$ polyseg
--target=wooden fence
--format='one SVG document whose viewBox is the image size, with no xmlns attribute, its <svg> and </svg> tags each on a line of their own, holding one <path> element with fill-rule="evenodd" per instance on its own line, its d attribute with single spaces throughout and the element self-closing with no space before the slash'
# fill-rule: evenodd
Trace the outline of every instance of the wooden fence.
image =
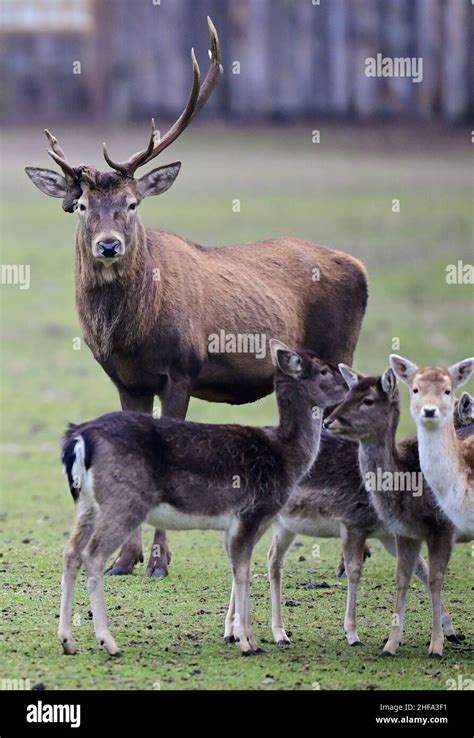
<svg viewBox="0 0 474 738">
<path fill-rule="evenodd" d="M 207 14 L 213 16 L 221 41 L 225 74 L 209 110 L 231 119 L 289 119 L 316 115 L 349 118 L 393 117 L 464 119 L 474 112 L 470 93 L 474 80 L 471 43 L 474 32 L 474 6 L 470 0 L 74 0 L 83 21 L 74 25 L 60 14 L 72 6 L 62 0 L 35 0 L 36 20 L 27 27 L 15 10 L 33 0 L 3 0 L 10 7 L 3 26 L 0 59 L 2 114 L 8 120 L 56 118 L 108 118 L 123 121 L 150 115 L 173 116 L 184 106 L 190 83 L 190 47 L 194 45 L 203 71 L 207 68 Z M 422 59 L 422 80 L 416 83 L 411 76 L 366 76 L 367 58 Z"/>
</svg>

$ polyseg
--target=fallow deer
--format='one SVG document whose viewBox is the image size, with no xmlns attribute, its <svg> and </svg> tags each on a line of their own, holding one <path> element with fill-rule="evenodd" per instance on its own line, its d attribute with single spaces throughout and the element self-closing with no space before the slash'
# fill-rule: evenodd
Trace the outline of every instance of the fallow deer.
<svg viewBox="0 0 474 738">
<path fill-rule="evenodd" d="M 474 371 L 474 358 L 469 358 L 446 368 L 435 367 L 420 368 L 407 359 L 396 355 L 390 355 L 391 366 L 399 379 L 408 385 L 410 390 L 410 409 L 412 417 L 416 424 L 421 468 L 441 508 L 447 516 L 460 531 L 468 536 L 474 536 L 474 437 L 461 438 L 456 434 L 453 421 L 453 415 L 455 411 L 455 390 L 467 382 Z"/>
<path fill-rule="evenodd" d="M 357 594 L 366 552 L 366 539 L 377 538 L 391 555 L 396 556 L 396 546 L 394 536 L 378 517 L 362 479 L 359 468 L 357 443 L 343 438 L 336 438 L 323 430 L 321 438 L 319 454 L 310 472 L 298 486 L 276 518 L 272 543 L 268 553 L 269 573 L 272 601 L 272 630 L 276 644 L 283 645 L 291 643 L 283 625 L 281 602 L 282 575 L 285 556 L 298 534 L 322 538 L 342 538 L 343 548 L 343 565 L 347 573 L 348 581 L 344 630 L 348 643 L 352 646 L 362 645 L 357 632 L 356 616 Z M 429 594 L 428 572 L 426 561 L 419 555 L 414 573 L 420 578 Z M 445 635 L 451 640 L 457 640 L 449 615 L 442 604 L 442 624 Z"/>
<path fill-rule="evenodd" d="M 432 635 L 429 651 L 430 656 L 441 657 L 443 649 L 442 609 L 441 592 L 452 548 L 455 531 L 453 524 L 438 507 L 436 500 L 421 473 L 416 438 L 397 443 L 396 436 L 400 412 L 399 394 L 394 372 L 389 367 L 381 377 L 364 377 L 343 364 L 340 369 L 350 389 L 343 402 L 326 419 L 324 425 L 332 433 L 340 437 L 359 441 L 359 463 L 362 478 L 369 492 L 376 511 L 385 526 L 396 537 L 397 557 L 397 599 L 391 633 L 381 655 L 386 656 L 394 655 L 402 638 L 407 592 L 410 580 L 418 559 L 422 542 L 426 540 L 429 556 L 429 582 L 433 614 Z M 455 634 L 451 632 L 449 640 L 457 641 Z"/>
<path fill-rule="evenodd" d="M 249 591 L 249 565 L 255 543 L 284 504 L 297 483 L 310 469 L 318 452 L 323 409 L 340 401 L 344 394 L 344 382 L 337 369 L 319 360 L 312 352 L 291 350 L 278 341 L 271 341 L 271 352 L 276 364 L 275 389 L 281 419 L 277 427 L 258 428 L 233 425 L 198 424 L 167 417 L 156 419 L 144 413 L 122 412 L 109 414 L 87 423 L 70 427 L 64 438 L 62 457 L 76 508 L 76 525 L 65 550 L 59 630 L 58 635 L 66 654 L 75 653 L 71 622 L 75 579 L 82 562 L 86 572 L 96 638 L 111 656 L 120 651 L 108 628 L 103 589 L 103 569 L 108 557 L 144 520 L 171 529 L 219 529 L 225 531 L 227 552 L 232 563 L 236 634 L 242 654 L 250 655 L 258 651 L 250 620 Z"/>
<path fill-rule="evenodd" d="M 104 144 L 104 157 L 113 171 L 102 172 L 89 165 L 71 166 L 56 138 L 46 131 L 51 148 L 48 153 L 61 168 L 64 176 L 51 170 L 27 166 L 26 173 L 44 194 L 62 199 L 65 212 L 77 211 L 79 220 L 76 235 L 75 264 L 76 303 L 85 340 L 94 356 L 117 387 L 122 409 L 152 413 L 154 395 L 160 398 L 162 415 L 185 419 L 190 397 L 234 404 L 253 402 L 273 392 L 273 368 L 267 351 L 259 359 L 253 353 L 211 352 L 209 339 L 216 335 L 277 337 L 293 346 L 305 346 L 326 361 L 351 363 L 367 302 L 367 277 L 363 265 L 353 257 L 300 239 L 287 237 L 219 248 L 205 247 L 166 231 L 145 229 L 137 210 L 143 198 L 165 192 L 173 183 L 182 165 L 178 162 L 160 167 L 137 179 L 134 174 L 176 140 L 208 100 L 222 73 L 217 32 L 208 18 L 212 43 L 210 72 L 201 86 L 198 64 L 192 51 L 193 84 L 187 105 L 175 124 L 159 139 L 153 122 L 149 144 L 121 164 L 110 159 Z M 132 534 L 109 573 L 129 574 L 143 555 L 139 529 Z M 166 575 L 169 553 L 163 531 L 157 531 L 147 570 L 148 575 Z"/>
</svg>

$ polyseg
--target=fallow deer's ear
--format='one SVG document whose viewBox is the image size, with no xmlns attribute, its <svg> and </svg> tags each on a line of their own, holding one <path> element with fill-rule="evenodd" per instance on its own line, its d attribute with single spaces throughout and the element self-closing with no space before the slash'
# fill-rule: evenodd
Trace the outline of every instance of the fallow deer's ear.
<svg viewBox="0 0 474 738">
<path fill-rule="evenodd" d="M 143 198 L 164 193 L 172 186 L 181 168 L 181 162 L 174 162 L 174 163 L 157 168 L 140 178 L 137 183 L 139 195 Z"/>
<path fill-rule="evenodd" d="M 397 388 L 397 382 L 395 374 L 392 368 L 388 367 L 383 374 L 381 378 L 381 385 L 384 392 L 389 396 L 391 396 Z"/>
<path fill-rule="evenodd" d="M 466 425 L 471 424 L 474 420 L 474 398 L 467 392 L 463 392 L 458 402 L 456 409 L 457 414 L 462 425 Z"/>
<path fill-rule="evenodd" d="M 389 358 L 391 366 L 395 374 L 400 380 L 409 385 L 410 385 L 418 368 L 415 364 L 404 358 L 395 354 L 391 354 Z"/>
<path fill-rule="evenodd" d="M 455 389 L 465 384 L 471 376 L 474 370 L 474 359 L 472 357 L 452 365 L 447 369 L 453 381 L 453 386 Z"/>
<path fill-rule="evenodd" d="M 362 375 L 359 374 L 351 368 L 343 363 L 339 363 L 338 366 L 339 370 L 345 381 L 348 387 L 351 388 L 357 384 L 362 379 Z"/>
<path fill-rule="evenodd" d="M 26 174 L 40 191 L 49 196 L 59 198 L 63 198 L 66 196 L 68 189 L 68 185 L 64 176 L 52 170 L 28 166 L 25 169 Z"/>
<path fill-rule="evenodd" d="M 296 378 L 300 376 L 303 367 L 303 363 L 300 355 L 281 342 L 275 339 L 271 339 L 269 341 L 272 360 L 275 366 L 277 366 L 286 374 Z"/>
</svg>

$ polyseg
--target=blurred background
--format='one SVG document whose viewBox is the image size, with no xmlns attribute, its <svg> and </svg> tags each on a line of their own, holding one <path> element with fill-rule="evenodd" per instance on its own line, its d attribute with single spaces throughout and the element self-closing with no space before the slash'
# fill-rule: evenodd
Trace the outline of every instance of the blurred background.
<svg viewBox="0 0 474 738">
<path fill-rule="evenodd" d="M 194 45 L 201 58 L 208 44 L 205 17 L 210 14 L 219 31 L 226 74 L 206 113 L 228 120 L 287 121 L 316 114 L 338 118 L 434 118 L 461 120 L 473 111 L 474 100 L 468 95 L 474 81 L 470 43 L 474 26 L 470 0 L 133 0 L 3 0 L 3 34 L 0 61 L 3 84 L 1 108 L 4 116 L 12 121 L 50 119 L 120 122 L 138 120 L 149 115 L 177 115 L 189 87 L 189 48 Z M 366 78 L 363 60 L 378 53 L 391 57 L 423 57 L 423 84 L 413 84 L 410 78 Z M 237 61 L 241 69 L 232 68 Z"/>
<path fill-rule="evenodd" d="M 220 245 L 290 235 L 343 250 L 363 260 L 369 272 L 369 303 L 353 365 L 365 373 L 382 373 L 393 350 L 419 363 L 450 364 L 474 353 L 473 286 L 461 277 L 447 283 L 446 267 L 473 265 L 472 162 L 472 38 L 474 6 L 467 0 L 225 0 L 1 0 L 0 111 L 2 115 L 0 229 L 1 265 L 29 266 L 29 290 L 2 279 L 0 290 L 1 359 L 0 525 L 5 551 L 2 568 L 11 623 L 4 675 L 29 676 L 50 686 L 124 686 L 120 672 L 92 671 L 79 678 L 78 661 L 64 663 L 54 639 L 62 546 L 71 524 L 72 505 L 61 475 L 58 443 L 67 422 L 91 418 L 119 407 L 117 393 L 81 339 L 74 301 L 74 233 L 76 216 L 63 213 L 60 200 L 44 197 L 24 174 L 25 164 L 53 168 L 42 129 L 51 128 L 73 164 L 90 163 L 105 170 L 101 143 L 106 139 L 112 158 L 124 159 L 147 143 L 151 115 L 163 132 L 184 107 L 191 82 L 190 47 L 195 46 L 203 77 L 208 67 L 206 14 L 212 16 L 219 33 L 225 74 L 207 107 L 161 159 L 160 164 L 179 159 L 184 163 L 174 187 L 162 198 L 149 198 L 140 207 L 145 225 L 171 230 L 199 243 Z M 168 586 L 173 599 L 183 598 L 175 579 L 194 587 L 187 613 L 203 608 L 203 578 L 221 588 L 215 599 L 224 605 L 229 577 L 218 533 L 171 534 L 174 557 Z M 192 401 L 188 418 L 210 422 L 274 423 L 277 416 L 273 395 L 259 402 L 239 407 Z M 378 53 L 391 57 L 423 57 L 423 79 L 365 76 L 365 59 Z M 332 577 L 339 555 L 339 542 L 323 543 L 321 563 L 315 564 L 307 538 L 307 564 L 298 564 L 296 553 L 290 555 L 293 568 L 305 566 L 311 576 Z M 384 679 L 372 676 L 372 681 L 396 688 L 431 686 L 430 676 L 415 664 L 402 677 L 388 665 Z M 365 684 L 356 656 L 337 675 L 331 663 L 323 687 Z M 457 624 L 467 613 L 458 589 L 473 561 L 469 547 L 454 556 Z M 152 588 L 141 581 L 142 565 L 130 582 L 108 582 L 120 598 L 133 586 L 140 606 Z M 210 643 L 218 688 L 232 684 L 232 658 L 225 665 Z M 333 616 L 323 609 L 318 617 L 338 641 L 343 589 Z M 292 616 L 305 634 L 313 630 L 312 611 L 297 607 Z M 402 387 L 401 437 L 415 433 Z M 317 661 L 303 643 L 300 656 L 318 681 Z M 160 634 L 169 626 L 171 653 L 177 636 L 167 611 L 160 620 Z M 385 583 L 393 578 L 393 561 L 381 572 L 376 556 L 373 568 Z M 264 573 L 266 537 L 257 550 L 257 567 Z M 220 610 L 206 626 L 202 633 L 220 631 Z M 290 679 L 286 654 L 281 659 L 280 680 Z M 262 582 L 262 623 L 266 618 L 266 582 Z M 129 687 L 154 682 L 137 682 L 137 674 L 127 671 Z M 128 634 L 134 603 L 122 624 Z M 218 576 L 207 577 L 207 568 L 218 566 Z M 151 533 L 147 528 L 144 553 L 147 557 Z M 377 634 L 380 643 L 386 628 L 383 621 Z"/>
</svg>

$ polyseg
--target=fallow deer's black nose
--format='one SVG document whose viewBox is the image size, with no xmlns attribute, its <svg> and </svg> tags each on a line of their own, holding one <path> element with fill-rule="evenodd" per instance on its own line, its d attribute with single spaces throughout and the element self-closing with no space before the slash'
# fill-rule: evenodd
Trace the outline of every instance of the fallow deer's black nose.
<svg viewBox="0 0 474 738">
<path fill-rule="evenodd" d="M 423 413 L 424 411 L 424 417 L 429 418 L 435 417 L 435 414 L 436 410 L 432 408 L 424 408 Z"/>
<path fill-rule="evenodd" d="M 98 241 L 98 247 L 99 251 L 102 256 L 107 258 L 112 257 L 110 258 L 116 257 L 118 253 L 121 245 L 119 240 L 113 239 L 108 240 Z"/>
<path fill-rule="evenodd" d="M 329 429 L 333 421 L 327 419 L 323 421 L 323 426 L 325 429 Z"/>
</svg>

